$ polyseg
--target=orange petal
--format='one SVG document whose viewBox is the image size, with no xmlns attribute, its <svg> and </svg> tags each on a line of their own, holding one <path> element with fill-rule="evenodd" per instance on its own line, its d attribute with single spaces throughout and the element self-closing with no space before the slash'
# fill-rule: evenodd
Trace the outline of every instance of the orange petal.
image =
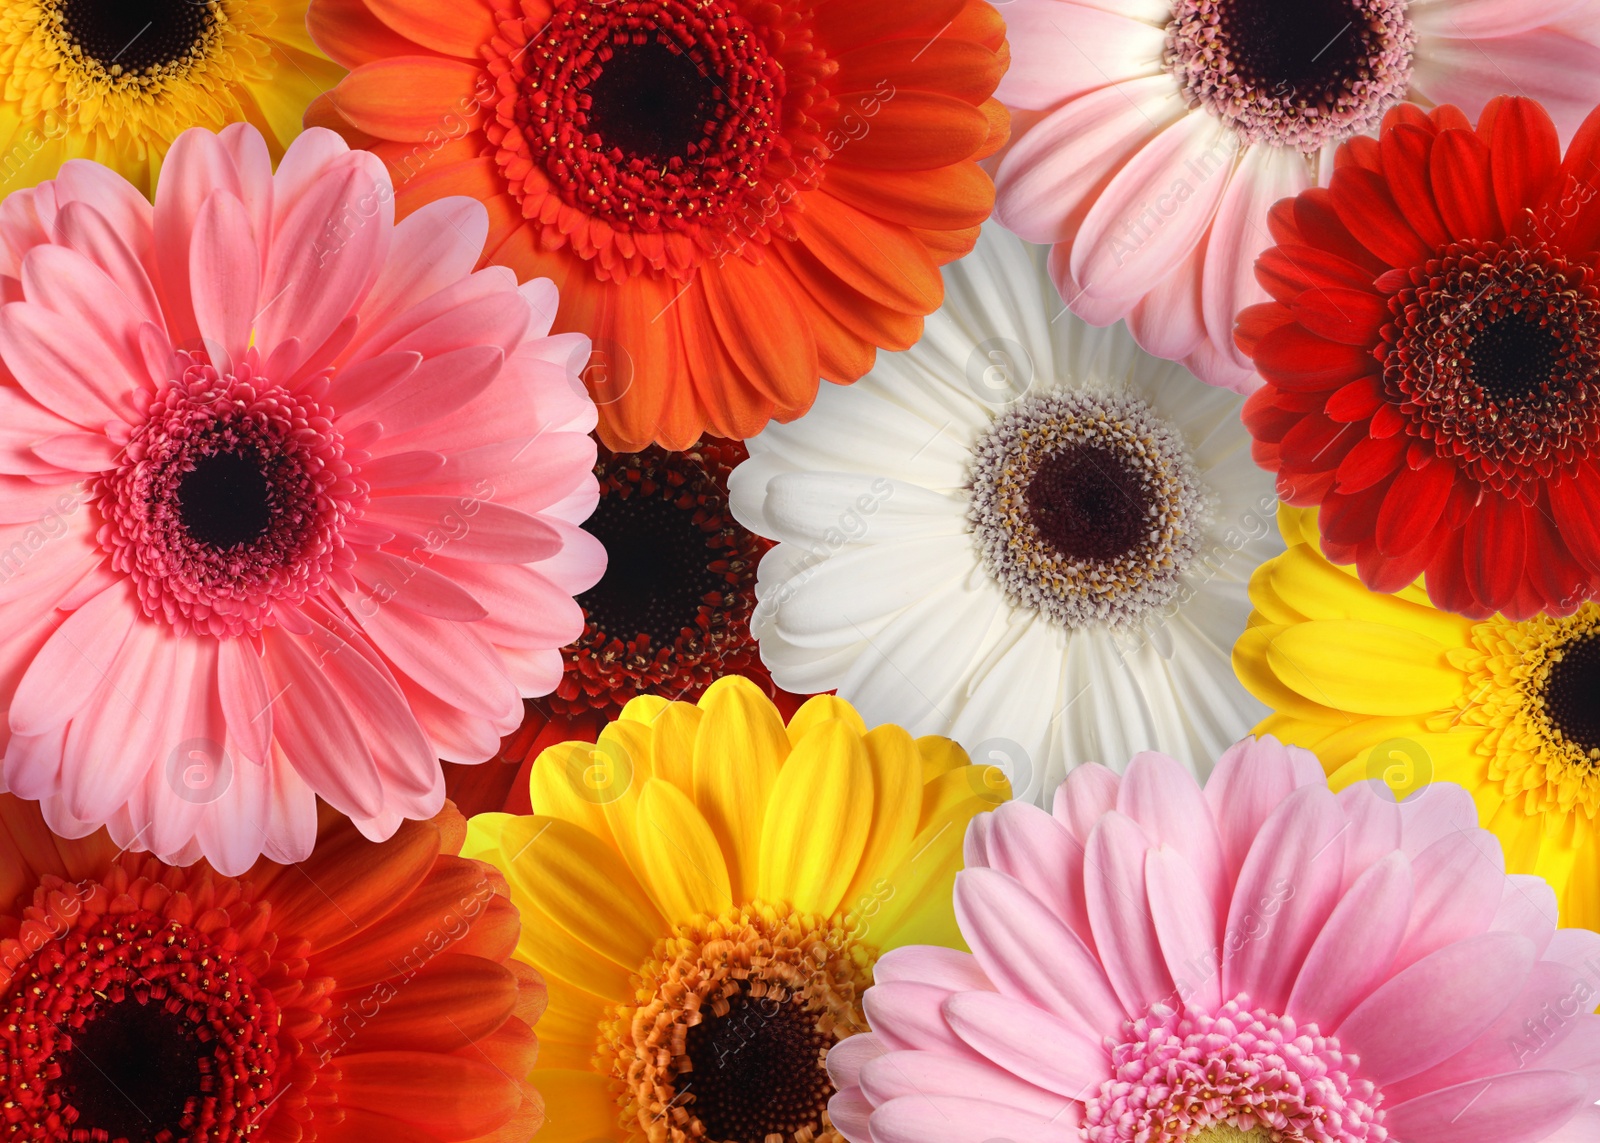
<svg viewBox="0 0 1600 1143">
<path fill-rule="evenodd" d="M 362 0 L 319 0 L 306 11 L 306 22 L 313 41 L 331 59 L 345 67 L 353 69 L 374 60 L 413 53 L 415 46 L 383 25 Z"/>
<path fill-rule="evenodd" d="M 988 125 L 988 133 L 984 142 L 972 158 L 978 161 L 987 158 L 1001 149 L 1010 138 L 1010 113 L 998 99 L 990 98 L 983 103 L 979 109 L 986 118 Z"/>
<path fill-rule="evenodd" d="M 496 30 L 492 11 L 480 0 L 450 0 L 446 3 L 435 0 L 366 0 L 367 7 L 388 27 L 417 44 L 451 55 L 473 60 L 479 59 L 479 49 L 495 36 Z"/>
<path fill-rule="evenodd" d="M 794 217 L 795 230 L 802 244 L 846 284 L 883 305 L 899 312 L 922 315 L 937 309 L 944 293 L 937 266 L 924 245 L 906 228 L 878 220 L 828 194 L 825 188 L 804 196 L 805 209 Z"/>
<path fill-rule="evenodd" d="M 992 211 L 995 194 L 991 177 L 974 163 L 962 163 L 925 171 L 888 171 L 859 169 L 848 164 L 848 151 L 828 167 L 824 185 L 826 192 L 867 213 L 893 223 L 922 228 L 963 228 L 980 224 Z"/>
<path fill-rule="evenodd" d="M 913 233 L 924 243 L 937 263 L 942 266 L 971 252 L 977 240 L 980 230 L 979 225 L 955 230 L 933 230 L 913 229 Z"/>
<path fill-rule="evenodd" d="M 426 1052 L 455 1052 L 500 1028 L 510 1017 L 517 1001 L 517 980 L 506 967 L 480 958 L 446 952 L 434 954 L 425 942 L 402 963 L 406 971 L 416 973 L 365 988 L 342 990 L 331 995 L 334 1035 L 349 1034 L 341 1053 L 395 1050 Z"/>
<path fill-rule="evenodd" d="M 402 142 L 421 142 L 446 136 L 468 108 L 476 107 L 475 93 L 484 70 L 476 64 L 432 55 L 406 55 L 373 61 L 354 70 L 336 87 L 333 98 L 342 116 L 358 128 L 379 137 Z"/>
<path fill-rule="evenodd" d="M 716 273 L 715 268 L 707 267 L 700 272 L 694 285 L 679 301 L 681 335 L 683 339 L 686 371 L 697 406 L 706 409 L 705 425 L 718 435 L 741 439 L 755 434 L 733 430 L 733 425 L 758 426 L 770 419 L 774 407 L 770 395 L 761 390 L 729 353 L 708 303 L 704 284 L 708 273 Z"/>
<path fill-rule="evenodd" d="M 839 72 L 829 85 L 842 93 L 838 100 L 845 110 L 858 108 L 865 117 L 874 105 L 871 100 L 884 100 L 883 85 L 892 85 L 896 98 L 906 89 L 919 89 L 955 96 L 971 104 L 980 104 L 992 95 L 1004 70 L 1003 61 L 987 47 L 945 35 L 930 43 L 925 39 L 896 39 L 867 45 L 839 56 Z"/>
<path fill-rule="evenodd" d="M 898 312 L 863 296 L 821 263 L 812 253 L 799 243 L 791 243 L 775 249 L 802 288 L 802 292 L 851 334 L 872 346 L 895 349 L 909 348 L 920 335 L 922 324 L 920 316 Z"/>
<path fill-rule="evenodd" d="M 403 1116 L 405 1120 L 444 1139 L 469 1139 L 500 1127 L 518 1111 L 523 1100 L 520 1085 L 486 1062 L 433 1053 L 396 1051 L 352 1054 L 338 1057 L 338 1078 L 332 1082 L 341 1107 Z M 369 1140 L 391 1138 L 380 1134 L 364 1137 Z"/>
<path fill-rule="evenodd" d="M 1003 18 L 999 10 L 987 0 L 968 0 L 960 12 L 941 34 L 941 38 L 970 40 L 998 53 L 1004 53 L 1006 42 L 1006 30 Z"/>
<path fill-rule="evenodd" d="M 852 163 L 889 170 L 928 169 L 972 159 L 991 134 L 988 116 L 971 104 L 953 96 L 913 90 L 895 92 L 893 98 L 880 101 L 876 115 L 859 119 L 865 130 L 846 119 L 828 132 L 828 141 L 835 149 L 847 152 Z"/>
<path fill-rule="evenodd" d="M 956 20 L 967 0 L 923 0 L 915 5 L 886 3 L 882 4 L 864 4 L 857 0 L 826 0 L 817 6 L 814 18 L 819 43 L 837 53 L 868 42 L 925 34 L 932 38 Z"/>
<path fill-rule="evenodd" d="M 797 310 L 795 300 L 776 267 L 755 265 L 740 256 L 727 258 L 720 267 L 703 267 L 700 273 L 706 300 L 725 346 L 746 377 L 779 407 L 809 406 L 816 392 L 818 373 L 816 343 Z M 754 433 L 723 433 L 742 439 Z"/>
<path fill-rule="evenodd" d="M 439 1143 L 439 1136 L 414 1125 L 382 1115 L 354 1109 L 345 1109 L 339 1122 L 325 1125 L 319 1119 L 315 1129 L 317 1143 L 371 1143 L 375 1140 L 381 1140 L 385 1143 Z M 270 1138 L 276 1126 L 276 1121 L 266 1129 Z"/>
</svg>

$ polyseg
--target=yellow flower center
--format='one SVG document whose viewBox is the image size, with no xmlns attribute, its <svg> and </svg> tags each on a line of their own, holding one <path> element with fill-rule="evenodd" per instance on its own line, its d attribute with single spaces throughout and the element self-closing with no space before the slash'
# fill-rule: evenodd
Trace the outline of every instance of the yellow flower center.
<svg viewBox="0 0 1600 1143">
<path fill-rule="evenodd" d="M 635 977 L 638 1004 L 619 1007 L 602 1029 L 596 1066 L 619 1083 L 619 1123 L 629 1140 L 669 1143 L 706 1139 L 736 1143 L 843 1143 L 827 1117 L 827 1102 L 834 1092 L 825 1067 L 826 1051 L 838 1041 L 868 1028 L 859 1001 L 870 982 L 874 954 L 855 939 L 841 920 L 797 913 L 785 906 L 757 902 L 674 927 Z"/>
<path fill-rule="evenodd" d="M 270 74 L 270 48 L 259 35 L 276 17 L 264 0 L 40 0 L 34 4 L 6 5 L 0 13 L 0 68 L 10 77 L 9 92 L 14 111 L 40 135 L 51 138 L 102 132 L 114 137 L 130 136 L 159 150 L 189 125 L 216 129 L 247 117 L 236 93 L 239 85 L 264 79 Z"/>
<path fill-rule="evenodd" d="M 1482 749 L 1489 756 L 1489 780 L 1499 783 L 1508 799 L 1523 798 L 1525 813 L 1569 813 L 1579 807 L 1590 820 L 1600 814 L 1600 671 L 1600 607 L 1590 602 L 1567 618 L 1539 617 L 1515 624 L 1498 618 L 1476 626 L 1471 647 L 1451 656 L 1469 675 L 1469 685 L 1449 721 L 1486 728 Z"/>
<path fill-rule="evenodd" d="M 1272 1136 L 1263 1129 L 1257 1129 L 1247 1132 L 1228 1124 L 1217 1124 L 1206 1128 L 1193 1136 L 1187 1143 L 1270 1143 Z"/>
</svg>

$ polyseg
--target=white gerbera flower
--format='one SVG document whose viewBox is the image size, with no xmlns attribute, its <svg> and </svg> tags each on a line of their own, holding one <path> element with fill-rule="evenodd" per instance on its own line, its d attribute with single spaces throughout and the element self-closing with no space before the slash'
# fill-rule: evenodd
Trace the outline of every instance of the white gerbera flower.
<svg viewBox="0 0 1600 1143">
<path fill-rule="evenodd" d="M 869 719 L 954 737 L 982 760 L 1002 764 L 1019 795 L 1036 799 L 1082 761 L 1120 765 L 1143 749 L 1164 751 L 1200 771 L 1267 713 L 1235 680 L 1228 653 L 1251 611 L 1246 584 L 1255 566 L 1283 549 L 1274 525 L 1273 480 L 1253 464 L 1236 394 L 1199 384 L 1185 369 L 1140 351 L 1122 325 L 1099 330 L 1062 311 L 1043 254 L 990 223 L 973 253 L 946 271 L 946 301 L 915 348 L 881 355 L 873 371 L 852 387 L 826 388 L 807 417 L 760 433 L 730 480 L 734 516 L 748 529 L 780 542 L 761 561 L 753 628 L 775 681 L 796 693 L 836 690 Z"/>
</svg>

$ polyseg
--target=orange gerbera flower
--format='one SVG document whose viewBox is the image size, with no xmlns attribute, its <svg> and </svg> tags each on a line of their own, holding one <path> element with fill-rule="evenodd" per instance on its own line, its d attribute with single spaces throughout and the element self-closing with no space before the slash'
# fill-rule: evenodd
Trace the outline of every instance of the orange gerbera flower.
<svg viewBox="0 0 1600 1143">
<path fill-rule="evenodd" d="M 119 852 L 104 830 L 77 841 L 51 835 L 36 805 L 0 794 L 0 1139 L 21 1143 L 432 1143 L 524 1143 L 543 1122 L 542 1101 L 523 1081 L 538 1054 L 530 1025 L 545 1006 L 545 986 L 534 971 L 509 959 L 521 928 L 500 873 L 458 855 L 466 823 L 451 807 L 431 822 L 407 822 L 382 845 L 368 842 L 345 820 L 327 816 L 311 858 L 296 866 L 260 862 L 238 879 L 223 878 L 204 863 L 177 869 L 147 855 Z"/>
<path fill-rule="evenodd" d="M 1008 61 L 1001 18 L 981 0 L 343 0 L 311 0 L 308 25 L 318 45 L 353 72 L 309 110 L 306 122 L 334 127 L 390 164 L 402 213 L 441 196 L 467 193 L 491 206 L 490 259 L 526 277 L 551 276 L 562 292 L 556 328 L 593 334 L 597 350 L 585 377 L 601 408 L 600 436 L 612 449 L 685 448 L 703 432 L 748 439 L 770 419 L 793 420 L 813 402 L 819 379 L 852 382 L 871 366 L 877 347 L 908 348 L 943 297 L 938 267 L 970 250 L 992 205 L 993 185 L 975 163 L 1004 142 L 1007 115 L 991 95 Z"/>
</svg>

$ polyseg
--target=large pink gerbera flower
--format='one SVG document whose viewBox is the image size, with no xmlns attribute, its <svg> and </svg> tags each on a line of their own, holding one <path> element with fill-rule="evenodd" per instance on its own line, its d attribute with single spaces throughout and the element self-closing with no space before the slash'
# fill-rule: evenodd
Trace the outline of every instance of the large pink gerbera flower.
<svg viewBox="0 0 1600 1143">
<path fill-rule="evenodd" d="M 1376 130 L 1385 111 L 1401 101 L 1458 105 L 1474 117 L 1496 94 L 1526 94 L 1544 102 L 1567 139 L 1596 100 L 1600 55 L 1600 23 L 1589 0 L 1015 0 L 1001 5 L 1013 61 L 996 94 L 1013 111 L 1013 143 L 998 169 L 996 213 L 1004 224 L 1032 242 L 1053 243 L 1051 274 L 1070 309 L 1100 326 L 1125 318 L 1142 348 L 1183 363 L 1209 383 L 1247 392 L 1260 385 L 1250 360 L 1231 340 L 1236 314 L 1268 298 L 1251 273 L 1258 256 L 1271 244 L 1264 218 L 1274 201 L 1328 181 L 1338 143 Z"/>
<path fill-rule="evenodd" d="M 485 761 L 523 716 L 522 698 L 553 690 L 563 672 L 558 648 L 584 628 L 572 596 L 599 578 L 604 552 L 577 525 L 595 505 L 593 408 L 575 374 L 589 353 L 584 336 L 547 337 L 557 298 L 548 280 L 519 286 L 507 269 L 474 270 L 488 229 L 484 207 L 466 199 L 437 201 L 395 226 L 390 184 L 381 162 L 320 129 L 302 135 L 273 174 L 265 141 L 252 127 L 183 134 L 165 160 L 154 207 L 117 174 L 85 160 L 66 163 L 57 180 L 10 196 L 0 208 L 0 701 L 5 785 L 42 803 L 52 829 L 74 837 L 107 823 L 115 840 L 181 864 L 202 855 L 231 876 L 262 855 L 288 863 L 311 851 L 319 795 L 375 839 L 440 810 L 444 788 L 438 760 Z"/>
<path fill-rule="evenodd" d="M 829 1055 L 832 1122 L 854 1143 L 1067 1143 L 1591 1143 L 1600 1138 L 1600 1019 L 1600 933 L 1557 928 L 1555 897 L 1542 879 L 1505 875 L 1499 841 L 1477 826 L 1472 798 L 1457 786 L 1435 785 L 1399 806 L 1366 783 L 1332 795 L 1313 754 L 1267 740 L 1241 742 L 1221 758 L 1203 792 L 1184 766 L 1159 753 L 1136 756 L 1121 779 L 1100 766 L 1079 767 L 1057 793 L 1053 815 L 1019 802 L 973 820 L 955 893 L 956 916 L 972 954 L 912 945 L 884 955 L 863 1004 L 873 1032 L 842 1041 Z"/>
</svg>

